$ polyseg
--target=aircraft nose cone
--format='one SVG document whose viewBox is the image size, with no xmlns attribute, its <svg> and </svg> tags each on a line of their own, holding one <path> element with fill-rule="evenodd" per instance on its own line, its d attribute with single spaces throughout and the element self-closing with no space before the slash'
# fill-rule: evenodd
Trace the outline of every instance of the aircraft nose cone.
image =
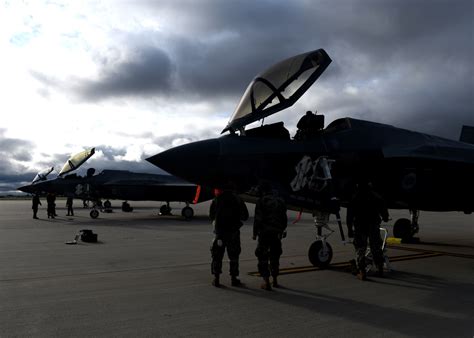
<svg viewBox="0 0 474 338">
<path fill-rule="evenodd" d="M 27 185 L 19 187 L 16 189 L 26 193 L 33 193 L 33 189 L 31 185 Z"/>
<path fill-rule="evenodd" d="M 146 159 L 146 160 L 155 165 L 174 175 L 185 179 L 193 183 L 202 184 L 212 175 L 218 161 L 220 153 L 220 142 L 216 139 L 210 139 L 191 143 L 176 147 L 163 152 Z"/>
</svg>

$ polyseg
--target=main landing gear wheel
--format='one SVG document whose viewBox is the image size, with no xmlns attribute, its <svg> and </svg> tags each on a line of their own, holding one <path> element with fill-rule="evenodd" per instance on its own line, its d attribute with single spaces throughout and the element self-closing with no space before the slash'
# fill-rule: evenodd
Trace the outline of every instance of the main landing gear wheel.
<svg viewBox="0 0 474 338">
<path fill-rule="evenodd" d="M 99 215 L 99 211 L 95 209 L 94 209 L 90 211 L 90 217 L 94 219 L 96 219 Z"/>
<path fill-rule="evenodd" d="M 413 227 L 410 220 L 406 218 L 401 218 L 396 221 L 393 227 L 393 236 L 397 238 L 408 239 L 412 238 L 414 233 L 413 228 Z"/>
<path fill-rule="evenodd" d="M 171 208 L 167 205 L 162 205 L 160 208 L 160 215 L 171 215 Z"/>
<path fill-rule="evenodd" d="M 314 266 L 322 268 L 326 268 L 330 263 L 332 259 L 333 253 L 332 248 L 328 242 L 324 243 L 320 240 L 317 240 L 311 245 L 308 253 L 308 257 L 310 261 Z"/>
<path fill-rule="evenodd" d="M 193 218 L 194 214 L 194 212 L 192 208 L 188 206 L 187 206 L 182 209 L 181 214 L 186 220 L 191 220 Z"/>
</svg>

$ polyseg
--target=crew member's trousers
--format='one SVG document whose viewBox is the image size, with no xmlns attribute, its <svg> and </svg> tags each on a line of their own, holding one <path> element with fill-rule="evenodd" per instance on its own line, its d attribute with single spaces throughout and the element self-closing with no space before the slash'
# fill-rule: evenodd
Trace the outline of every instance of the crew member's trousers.
<svg viewBox="0 0 474 338">
<path fill-rule="evenodd" d="M 230 275 L 237 277 L 239 274 L 239 256 L 241 252 L 240 235 L 240 231 L 235 231 L 237 232 L 227 234 L 223 234 L 218 237 L 214 238 L 211 248 L 211 255 L 212 259 L 211 266 L 211 272 L 213 275 L 222 274 L 222 262 L 226 249 L 229 260 L 230 270 Z M 219 240 L 223 242 L 219 246 Z"/>
<path fill-rule="evenodd" d="M 376 267 L 380 269 L 383 265 L 384 260 L 382 248 L 382 240 L 380 234 L 380 224 L 373 224 L 369 225 L 365 224 L 360 224 L 354 223 L 354 243 L 357 259 L 357 265 L 360 271 L 365 270 L 366 266 L 365 254 L 366 254 L 368 243 L 369 242 L 372 255 Z"/>
<path fill-rule="evenodd" d="M 258 270 L 261 276 L 265 278 L 271 275 L 275 277 L 279 275 L 279 260 L 282 253 L 282 246 L 281 241 L 280 234 L 273 232 L 269 232 L 267 233 L 263 233 L 258 236 L 258 244 L 255 253 L 258 259 Z"/>
</svg>

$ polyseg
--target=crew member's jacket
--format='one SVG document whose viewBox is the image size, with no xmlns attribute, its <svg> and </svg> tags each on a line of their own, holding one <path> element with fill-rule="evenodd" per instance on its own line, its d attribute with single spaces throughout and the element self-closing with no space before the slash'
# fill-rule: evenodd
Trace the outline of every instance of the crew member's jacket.
<svg viewBox="0 0 474 338">
<path fill-rule="evenodd" d="M 376 225 L 380 225 L 382 219 L 387 223 L 389 215 L 387 208 L 383 199 L 372 190 L 358 191 L 349 203 L 347 210 L 347 225 L 349 229 L 352 229 L 353 224 L 364 226 Z"/>
<path fill-rule="evenodd" d="M 265 233 L 273 233 L 282 234 L 285 230 L 287 226 L 287 210 L 285 202 L 283 199 L 270 193 L 263 196 L 256 202 L 253 233 L 254 236 L 259 236 Z"/>
<path fill-rule="evenodd" d="M 239 230 L 243 223 L 241 222 L 247 220 L 249 216 L 247 207 L 240 197 L 230 191 L 225 191 L 214 199 L 211 204 L 209 215 L 210 219 L 214 222 L 215 227 L 214 229 L 216 236 L 219 236 L 233 233 Z"/>
</svg>

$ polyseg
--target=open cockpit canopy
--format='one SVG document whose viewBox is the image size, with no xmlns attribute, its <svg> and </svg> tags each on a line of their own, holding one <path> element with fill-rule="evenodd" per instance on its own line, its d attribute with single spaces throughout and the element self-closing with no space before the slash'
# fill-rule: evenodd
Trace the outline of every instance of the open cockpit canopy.
<svg viewBox="0 0 474 338">
<path fill-rule="evenodd" d="M 233 114 L 228 124 L 222 133 L 228 130 L 233 131 L 237 130 L 249 124 L 293 105 L 311 86 L 331 63 L 331 59 L 323 49 L 313 51 L 298 55 L 277 63 L 259 75 L 250 83 Z"/>
<path fill-rule="evenodd" d="M 62 168 L 58 176 L 62 176 L 66 174 L 75 170 L 88 160 L 95 152 L 95 148 L 91 148 L 80 152 L 76 154 L 71 156 L 66 162 Z"/>
<path fill-rule="evenodd" d="M 44 181 L 46 180 L 48 175 L 54 170 L 54 167 L 50 167 L 52 168 L 47 168 L 39 172 L 35 177 L 31 183 L 32 184 L 42 181 Z"/>
</svg>

